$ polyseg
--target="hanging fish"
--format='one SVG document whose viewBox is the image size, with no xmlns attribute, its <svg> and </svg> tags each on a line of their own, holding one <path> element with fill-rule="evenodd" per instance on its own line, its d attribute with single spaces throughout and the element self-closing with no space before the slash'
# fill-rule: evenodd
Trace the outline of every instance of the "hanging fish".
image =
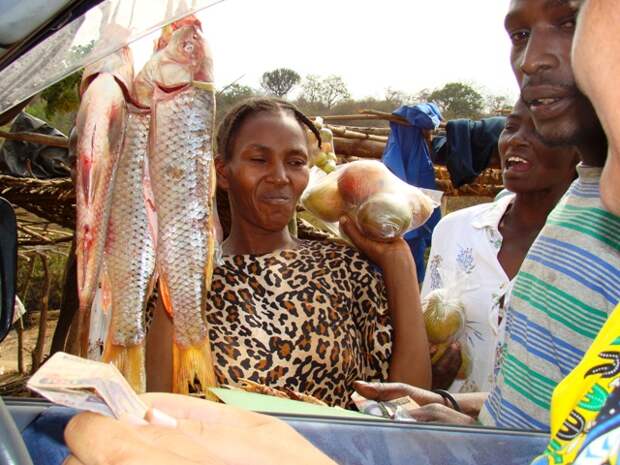
<svg viewBox="0 0 620 465">
<path fill-rule="evenodd" d="M 173 31 L 165 48 L 153 57 L 144 69 L 150 70 L 155 87 L 151 104 L 152 114 L 150 133 L 149 165 L 158 223 L 157 256 L 160 290 L 165 307 L 173 315 L 174 329 L 173 354 L 173 391 L 181 393 L 200 392 L 208 395 L 207 387 L 217 385 L 207 328 L 203 314 L 207 293 L 210 288 L 216 242 L 217 218 L 214 210 L 215 176 L 212 145 L 215 110 L 211 55 L 203 38 L 198 23 L 181 26 Z"/>
<path fill-rule="evenodd" d="M 155 256 L 155 245 L 157 222 L 148 169 L 147 149 L 151 114 L 150 107 L 154 90 L 157 68 L 150 61 L 137 76 L 133 84 L 132 102 L 128 104 L 128 120 L 124 143 L 118 168 L 112 202 L 105 253 L 105 263 L 109 273 L 112 319 L 102 359 L 115 364 L 137 392 L 144 392 L 146 388 L 145 357 L 145 316 L 147 304 L 154 284 Z M 183 24 L 192 24 L 197 20 L 191 16 L 165 27 L 155 47 L 155 52 L 165 47 L 169 41 L 173 31 Z"/>
<path fill-rule="evenodd" d="M 116 170 L 124 137 L 127 115 L 126 100 L 133 78 L 133 63 L 130 50 L 126 47 L 85 69 L 81 85 L 82 101 L 76 118 L 77 144 L 76 183 L 76 247 L 79 307 L 78 330 L 81 355 L 86 356 L 88 347 L 88 331 L 91 308 L 98 283 L 107 231 L 108 220 Z"/>
<path fill-rule="evenodd" d="M 146 387 L 145 364 L 145 335 L 144 319 L 146 304 L 150 293 L 155 266 L 155 253 L 153 241 L 149 229 L 147 206 L 144 195 L 144 172 L 150 120 L 150 110 L 141 109 L 130 104 L 124 143 L 118 167 L 112 199 L 105 253 L 105 262 L 110 286 L 111 306 L 111 323 L 103 355 L 103 362 L 113 362 L 137 392 L 144 392 Z"/>
</svg>

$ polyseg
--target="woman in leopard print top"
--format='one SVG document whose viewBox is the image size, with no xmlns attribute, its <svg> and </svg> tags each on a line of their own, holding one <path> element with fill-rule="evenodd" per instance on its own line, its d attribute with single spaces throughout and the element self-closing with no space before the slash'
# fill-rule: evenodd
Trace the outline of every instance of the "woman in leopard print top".
<svg viewBox="0 0 620 465">
<path fill-rule="evenodd" d="M 205 312 L 219 383 L 233 385 L 243 378 L 271 386 L 288 388 L 314 396 L 332 405 L 349 406 L 353 380 L 399 381 L 424 387 L 430 386 L 430 364 L 428 346 L 422 318 L 415 266 L 405 241 L 379 243 L 365 238 L 350 221 L 342 220 L 342 228 L 368 259 L 349 246 L 327 241 L 303 241 L 292 238 L 287 227 L 308 180 L 308 145 L 304 127 L 316 130 L 311 122 L 289 103 L 274 99 L 252 99 L 231 110 L 220 126 L 217 142 L 219 153 L 216 164 L 219 187 L 227 191 L 231 209 L 231 232 L 222 245 L 224 255 L 223 262 L 215 271 Z M 149 371 L 149 390 L 169 389 L 170 357 L 169 345 L 161 343 L 171 340 L 171 324 L 161 311 L 157 311 L 148 344 Z M 370 260 L 383 271 L 383 276 L 374 270 Z"/>
</svg>

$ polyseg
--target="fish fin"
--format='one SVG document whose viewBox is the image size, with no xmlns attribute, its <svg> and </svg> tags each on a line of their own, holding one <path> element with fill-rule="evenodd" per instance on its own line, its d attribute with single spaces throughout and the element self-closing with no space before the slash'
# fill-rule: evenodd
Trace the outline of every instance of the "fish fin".
<svg viewBox="0 0 620 465">
<path fill-rule="evenodd" d="M 210 344 L 207 338 L 197 345 L 186 347 L 182 347 L 175 341 L 173 345 L 173 392 L 182 394 L 199 393 L 204 394 L 207 399 L 212 400 L 218 400 L 217 397 L 208 390 L 209 387 L 217 387 L 218 385 L 213 364 L 213 359 Z"/>
<path fill-rule="evenodd" d="M 144 343 L 131 346 L 114 345 L 109 337 L 106 343 L 102 359 L 103 362 L 114 364 L 123 375 L 135 391 L 139 394 L 144 393 L 146 389 L 145 356 L 145 348 Z"/>
<path fill-rule="evenodd" d="M 167 313 L 171 316 L 173 316 L 173 309 L 169 291 L 167 283 L 163 276 L 160 273 L 159 282 L 159 289 L 163 305 Z"/>
</svg>

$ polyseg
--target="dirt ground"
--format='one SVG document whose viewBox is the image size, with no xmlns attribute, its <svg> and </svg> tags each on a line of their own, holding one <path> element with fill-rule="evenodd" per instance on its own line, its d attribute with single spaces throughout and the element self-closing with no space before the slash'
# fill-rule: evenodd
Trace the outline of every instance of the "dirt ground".
<svg viewBox="0 0 620 465">
<path fill-rule="evenodd" d="M 18 340 L 16 331 L 12 329 L 7 337 L 0 345 L 0 386 L 2 383 L 2 379 L 18 372 L 17 354 L 18 350 Z M 31 354 L 35 347 L 38 335 L 39 328 L 38 321 L 29 328 L 24 331 L 24 350 L 23 355 L 26 372 L 30 369 L 32 362 Z M 49 352 L 52 338 L 57 322 L 58 312 L 51 311 L 46 326 L 46 334 L 44 352 L 44 358 Z"/>
</svg>

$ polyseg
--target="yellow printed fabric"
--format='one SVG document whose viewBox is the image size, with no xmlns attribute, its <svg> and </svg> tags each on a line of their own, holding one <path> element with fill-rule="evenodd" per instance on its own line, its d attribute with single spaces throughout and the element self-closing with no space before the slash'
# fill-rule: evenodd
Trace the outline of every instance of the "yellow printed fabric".
<svg viewBox="0 0 620 465">
<path fill-rule="evenodd" d="M 581 448 L 588 433 L 595 425 L 596 418 L 620 380 L 620 305 L 612 313 L 581 361 L 576 367 L 556 388 L 553 393 L 551 407 L 551 439 L 544 454 L 536 459 L 532 465 L 557 465 L 572 464 Z"/>
</svg>

